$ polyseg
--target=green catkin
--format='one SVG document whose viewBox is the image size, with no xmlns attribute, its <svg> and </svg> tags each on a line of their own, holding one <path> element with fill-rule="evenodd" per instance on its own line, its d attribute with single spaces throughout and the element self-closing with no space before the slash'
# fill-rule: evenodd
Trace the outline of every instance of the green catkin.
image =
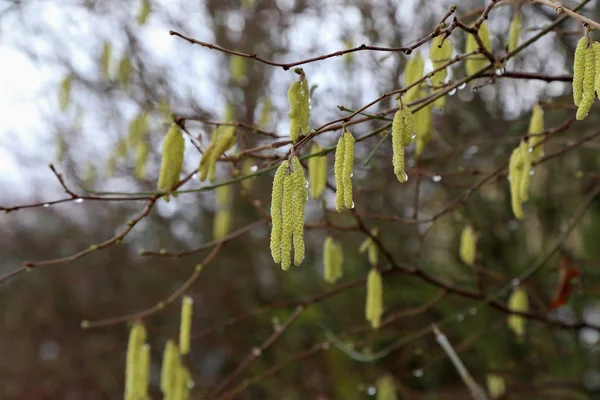
<svg viewBox="0 0 600 400">
<path fill-rule="evenodd" d="M 342 276 L 343 272 L 342 266 L 343 264 L 343 252 L 340 244 L 329 235 L 325 240 L 323 252 L 324 278 L 328 283 L 334 283 Z"/>
<path fill-rule="evenodd" d="M 519 39 L 522 29 L 522 16 L 520 12 L 515 12 L 511 21 L 509 29 L 509 36 L 507 48 L 508 52 L 511 52 L 516 49 L 518 45 Z"/>
<path fill-rule="evenodd" d="M 258 121 L 258 125 L 262 127 L 265 127 L 269 125 L 271 121 L 271 117 L 273 105 L 272 104 L 270 97 L 265 97 L 264 101 L 263 102 Z"/>
<path fill-rule="evenodd" d="M 373 329 L 377 329 L 380 325 L 381 317 L 383 311 L 382 288 L 382 280 L 379 271 L 375 268 L 371 268 L 367 280 L 367 290 L 366 313 L 366 319 L 370 322 Z"/>
<path fill-rule="evenodd" d="M 501 398 L 504 394 L 506 390 L 506 386 L 504 380 L 502 376 L 497 374 L 487 374 L 487 385 L 490 396 L 493 399 Z"/>
<path fill-rule="evenodd" d="M 149 399 L 148 392 L 149 380 L 150 358 L 150 347 L 147 343 L 141 346 L 138 360 L 138 364 L 136 368 L 135 395 L 134 399 L 139 399 L 144 400 Z"/>
<path fill-rule="evenodd" d="M 474 264 L 476 256 L 477 238 L 472 226 L 468 225 L 462 230 L 460 241 L 459 254 L 461 261 L 470 266 Z"/>
<path fill-rule="evenodd" d="M 288 116 L 290 119 L 290 139 L 295 143 L 299 138 L 308 134 L 309 129 L 310 109 L 309 92 L 308 83 L 303 73 L 299 80 L 292 83 L 288 91 L 288 101 L 290 106 L 290 110 Z"/>
<path fill-rule="evenodd" d="M 298 158 L 295 155 L 292 159 L 292 166 L 293 170 L 292 174 L 293 186 L 293 198 L 292 202 L 293 208 L 293 234 L 294 256 L 294 264 L 298 266 L 302 263 L 305 255 L 304 234 L 304 219 L 305 205 L 308 195 L 306 185 L 306 180 L 302 166 Z"/>
<path fill-rule="evenodd" d="M 247 73 L 247 61 L 245 57 L 238 56 L 232 55 L 230 58 L 230 72 L 232 80 L 237 83 L 242 83 L 246 79 Z"/>
<path fill-rule="evenodd" d="M 183 355 L 189 354 L 190 350 L 191 337 L 191 333 L 193 310 L 193 299 L 189 296 L 184 296 L 182 300 L 181 315 L 180 327 L 179 334 L 179 344 L 180 354 Z"/>
<path fill-rule="evenodd" d="M 217 188 L 216 191 L 216 196 L 217 210 L 214 216 L 213 225 L 213 238 L 216 240 L 222 240 L 229 232 L 232 218 L 231 203 L 231 185 L 225 185 Z"/>
<path fill-rule="evenodd" d="M 144 25 L 146 22 L 149 15 L 151 11 L 151 5 L 150 0 L 142 0 L 142 2 L 140 6 L 140 9 L 138 14 L 137 21 L 139 25 Z"/>
<path fill-rule="evenodd" d="M 433 129 L 432 118 L 433 118 L 432 111 L 432 105 L 427 105 L 421 109 L 417 112 L 414 118 L 415 122 L 415 127 L 414 129 L 416 145 L 415 150 L 416 157 L 420 156 L 426 145 L 432 138 Z"/>
<path fill-rule="evenodd" d="M 530 174 L 532 166 L 531 159 L 531 154 L 529 151 L 529 146 L 526 141 L 522 140 L 520 144 L 521 158 L 523 163 L 522 168 L 520 184 L 519 191 L 520 189 L 520 198 L 522 202 L 528 201 L 529 197 L 528 193 L 529 189 L 530 178 Z"/>
<path fill-rule="evenodd" d="M 525 290 L 521 287 L 517 287 L 512 293 L 508 301 L 508 306 L 510 310 L 514 311 L 523 312 L 527 312 L 529 309 L 529 304 L 527 294 Z M 525 333 L 526 318 L 522 316 L 516 315 L 509 315 L 508 320 L 508 325 L 511 330 L 517 335 L 519 339 L 522 339 Z"/>
<path fill-rule="evenodd" d="M 521 190 L 521 184 L 523 160 L 522 159 L 520 146 L 515 149 L 511 155 L 509 163 L 509 174 L 511 199 L 511 203 L 514 216 L 518 219 L 523 219 L 524 215 L 522 207 Z"/>
<path fill-rule="evenodd" d="M 281 266 L 284 271 L 289 269 L 291 265 L 291 259 L 292 241 L 294 228 L 293 197 L 293 191 L 294 187 L 292 175 L 290 174 L 285 174 L 283 180 L 283 198 L 281 210 L 282 219 L 281 250 Z"/>
<path fill-rule="evenodd" d="M 594 52 L 595 62 L 596 60 L 595 69 L 595 87 L 596 93 L 600 99 L 600 43 L 599 43 L 595 41 L 592 44 L 592 48 Z"/>
<path fill-rule="evenodd" d="M 149 147 L 147 141 L 142 141 L 137 144 L 136 149 L 135 170 L 134 172 L 136 177 L 141 180 L 145 178 L 146 174 L 146 165 L 148 157 L 149 151 Z"/>
<path fill-rule="evenodd" d="M 216 143 L 210 159 L 208 178 L 210 182 L 214 182 L 216 171 L 217 160 L 221 155 L 234 146 L 236 141 L 235 130 L 235 126 L 228 126 L 223 129 L 223 132 L 219 139 Z"/>
<path fill-rule="evenodd" d="M 389 375 L 384 375 L 379 378 L 376 382 L 377 394 L 376 400 L 397 400 L 395 384 L 393 377 Z"/>
<path fill-rule="evenodd" d="M 574 105 L 579 106 L 582 99 L 583 91 L 583 85 L 585 68 L 586 60 L 586 52 L 589 41 L 587 37 L 584 36 L 578 41 L 575 52 L 574 56 L 573 79 L 573 93 Z"/>
<path fill-rule="evenodd" d="M 139 321 L 134 323 L 130 331 L 129 339 L 128 343 L 126 361 L 125 397 L 125 400 L 134 400 L 136 395 L 136 383 L 138 380 L 137 376 L 139 372 L 138 366 L 142 348 L 146 339 L 146 331 L 144 325 Z"/>
<path fill-rule="evenodd" d="M 308 167 L 309 177 L 310 195 L 312 199 L 316 199 L 320 198 L 326 186 L 327 178 L 327 158 L 324 154 L 320 156 L 313 156 L 308 159 Z M 311 154 L 316 154 L 324 150 L 319 144 L 313 143 L 311 150 Z"/>
<path fill-rule="evenodd" d="M 174 389 L 177 370 L 179 367 L 179 351 L 178 347 L 173 340 L 168 340 L 163 354 L 160 383 L 160 387 L 165 399 L 170 400 Z"/>
<path fill-rule="evenodd" d="M 407 63 L 405 69 L 404 77 L 405 83 L 405 88 L 412 84 L 418 80 L 423 76 L 424 68 L 424 61 L 420 54 L 416 53 Z M 420 92 L 420 85 L 416 85 L 407 91 L 404 97 L 405 104 L 408 104 L 418 99 Z"/>
<path fill-rule="evenodd" d="M 334 165 L 334 169 L 336 185 L 335 202 L 337 211 L 340 212 L 344 210 L 344 181 L 343 177 L 344 169 L 345 147 L 345 142 L 343 134 L 339 138 L 336 148 Z"/>
<path fill-rule="evenodd" d="M 452 55 L 453 48 L 452 47 L 452 43 L 449 38 L 445 37 L 445 35 L 437 35 L 432 41 L 430 49 L 430 57 L 434 69 L 440 68 L 444 64 L 448 62 Z M 431 78 L 432 85 L 437 88 L 444 84 L 447 74 L 447 68 L 444 69 L 435 73 Z M 446 96 L 443 96 L 434 101 L 435 108 L 443 109 L 445 105 Z"/>
<path fill-rule="evenodd" d="M 361 253 L 368 252 L 368 259 L 370 263 L 373 267 L 377 267 L 379 255 L 378 252 L 378 248 L 376 244 L 371 237 L 367 237 L 359 247 L 359 252 Z M 378 236 L 379 230 L 375 228 L 370 231 L 373 236 Z"/>
<path fill-rule="evenodd" d="M 209 171 L 213 152 L 218 141 L 220 137 L 224 126 L 219 126 L 214 129 L 209 146 L 206 149 L 201 159 L 198 169 L 200 176 L 200 181 L 204 181 L 208 176 Z"/>
<path fill-rule="evenodd" d="M 189 400 L 189 385 L 191 378 L 189 371 L 185 366 L 179 364 L 176 372 L 174 388 L 172 398 L 166 399 L 164 400 Z"/>
<path fill-rule="evenodd" d="M 111 58 L 112 48 L 111 44 L 108 42 L 104 42 L 102 52 L 100 58 L 100 63 L 102 75 L 107 79 L 110 79 L 109 69 L 110 63 Z"/>
<path fill-rule="evenodd" d="M 58 95 L 59 101 L 60 111 L 65 112 L 70 104 L 72 84 L 73 78 L 69 75 L 61 82 Z"/>
<path fill-rule="evenodd" d="M 411 110 L 405 104 L 402 108 L 402 114 L 404 123 L 403 128 L 401 131 L 401 142 L 404 147 L 409 146 L 412 141 L 414 135 L 415 127 L 415 120 Z"/>
<path fill-rule="evenodd" d="M 283 222 L 281 213 L 283 201 L 283 189 L 284 177 L 289 167 L 289 163 L 286 159 L 278 168 L 275 174 L 273 183 L 270 214 L 271 212 L 272 226 L 270 241 L 271 254 L 275 263 L 280 264 L 282 258 L 281 247 Z"/>
<path fill-rule="evenodd" d="M 595 53 L 591 45 L 585 50 L 585 59 L 582 88 L 583 86 L 583 94 L 577 110 L 576 117 L 577 120 L 582 120 L 586 118 L 595 98 L 595 72 L 596 68 L 595 61 Z"/>
<path fill-rule="evenodd" d="M 541 143 L 543 140 L 543 136 L 539 135 L 544 131 L 544 112 L 542 108 L 539 104 L 535 104 L 533 108 L 528 131 L 529 136 L 529 143 L 533 150 L 532 151 L 531 156 L 533 161 L 539 161 L 544 154 L 543 146 Z"/>
<path fill-rule="evenodd" d="M 119 66 L 119 80 L 125 89 L 129 88 L 128 87 L 133 69 L 131 62 L 127 56 L 126 56 L 121 59 Z"/>
<path fill-rule="evenodd" d="M 174 186 L 178 183 L 182 168 L 184 156 L 185 142 L 180 129 L 177 124 L 173 124 L 168 132 L 163 144 L 161 166 L 158 183 L 158 190 L 165 192 L 172 190 Z M 164 197 L 168 201 L 168 195 Z"/>
<path fill-rule="evenodd" d="M 345 148 L 344 149 L 343 177 L 344 195 L 344 207 L 347 209 L 353 209 L 353 195 L 352 180 L 354 157 L 354 142 L 355 140 L 351 132 L 346 129 L 343 135 Z"/>
<path fill-rule="evenodd" d="M 408 181 L 408 177 L 405 171 L 405 161 L 404 148 L 402 139 L 403 133 L 406 129 L 404 119 L 401 111 L 399 110 L 394 118 L 392 126 L 392 136 L 393 162 L 394 172 L 399 182 L 404 183 Z"/>
<path fill-rule="evenodd" d="M 489 61 L 481 54 L 476 54 L 467 58 L 465 62 L 467 75 L 473 75 L 475 74 L 487 66 Z M 477 35 L 481 40 L 486 50 L 491 52 L 491 46 L 487 22 L 484 21 L 480 26 Z M 469 53 L 478 49 L 479 47 L 474 35 L 468 33 L 466 40 L 466 48 L 465 52 Z"/>
</svg>

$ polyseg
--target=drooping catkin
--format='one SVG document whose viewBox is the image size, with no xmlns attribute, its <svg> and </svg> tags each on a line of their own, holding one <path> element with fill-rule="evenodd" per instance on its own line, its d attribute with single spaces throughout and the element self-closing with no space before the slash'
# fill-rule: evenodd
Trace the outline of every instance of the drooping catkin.
<svg viewBox="0 0 600 400">
<path fill-rule="evenodd" d="M 110 77 L 109 71 L 110 63 L 111 59 L 112 47 L 110 42 L 104 42 L 102 52 L 100 58 L 100 63 L 102 74 L 105 78 L 109 79 Z"/>
<path fill-rule="evenodd" d="M 334 170 L 336 185 L 336 191 L 335 195 L 336 209 L 340 212 L 344 210 L 344 189 L 343 178 L 345 151 L 345 142 L 342 134 L 339 139 L 336 148 L 334 166 Z"/>
<path fill-rule="evenodd" d="M 326 186 L 327 180 L 327 158 L 324 154 L 320 156 L 313 156 L 308 159 L 309 184 L 310 188 L 310 194 L 311 198 L 316 199 L 320 198 Z M 324 149 L 317 143 L 313 143 L 311 150 L 311 154 L 315 154 L 320 153 Z"/>
<path fill-rule="evenodd" d="M 129 338 L 127 350 L 126 363 L 125 394 L 125 400 L 133 400 L 136 396 L 136 382 L 138 382 L 138 375 L 140 371 L 138 367 L 143 346 L 146 339 L 146 330 L 142 322 L 136 321 L 131 328 Z"/>
<path fill-rule="evenodd" d="M 487 58 L 480 53 L 468 57 L 465 62 L 467 75 L 472 75 L 478 72 L 487 66 L 488 62 Z M 491 52 L 491 44 L 489 34 L 489 29 L 486 21 L 484 21 L 480 26 L 477 35 L 481 40 L 484 47 L 487 51 Z M 473 34 L 468 34 L 466 40 L 466 48 L 465 52 L 469 53 L 479 49 L 479 45 Z"/>
<path fill-rule="evenodd" d="M 368 256 L 369 263 L 374 267 L 376 267 L 378 263 L 379 257 L 378 248 L 376 244 L 371 237 L 367 237 L 359 247 L 359 252 L 362 253 L 367 252 Z M 376 237 L 378 236 L 379 232 L 379 228 L 375 228 L 371 230 L 371 234 Z"/>
<path fill-rule="evenodd" d="M 383 375 L 376 381 L 377 395 L 376 400 L 397 400 L 395 384 L 393 377 L 389 375 Z"/>
<path fill-rule="evenodd" d="M 281 210 L 282 219 L 281 256 L 281 266 L 284 271 L 289 269 L 291 265 L 291 255 L 293 235 L 294 228 L 293 197 L 294 182 L 291 174 L 285 174 L 283 180 L 283 198 Z"/>
<path fill-rule="evenodd" d="M 497 399 L 504 395 L 506 390 L 506 386 L 504 380 L 502 376 L 497 374 L 487 374 L 487 385 L 489 394 L 492 399 Z"/>
<path fill-rule="evenodd" d="M 508 302 L 508 306 L 512 311 L 525 312 L 529 311 L 529 304 L 527 294 L 525 290 L 521 287 L 517 287 L 512 293 L 509 298 Z M 511 314 L 508 318 L 508 325 L 511 330 L 521 339 L 522 339 L 525 333 L 526 318 L 522 316 L 518 315 Z"/>
<path fill-rule="evenodd" d="M 575 52 L 574 56 L 573 79 L 572 88 L 573 86 L 573 93 L 574 105 L 579 106 L 582 99 L 583 91 L 583 85 L 585 68 L 586 60 L 586 52 L 589 42 L 588 38 L 584 36 L 578 41 Z"/>
<path fill-rule="evenodd" d="M 410 59 L 409 59 L 406 65 L 404 75 L 404 80 L 405 88 L 412 84 L 418 80 L 423 76 L 424 68 L 424 60 L 418 52 Z M 419 98 L 420 90 L 420 84 L 409 89 L 404 96 L 404 100 L 406 104 L 413 102 Z"/>
<path fill-rule="evenodd" d="M 452 47 L 452 43 L 449 38 L 445 37 L 445 35 L 437 35 L 432 41 L 430 49 L 430 57 L 434 69 L 440 68 L 441 66 L 449 61 L 452 55 L 453 48 Z M 432 75 L 431 79 L 432 85 L 436 88 L 443 85 L 448 73 L 447 68 L 445 68 Z M 446 96 L 443 96 L 434 101 L 434 106 L 439 109 L 443 109 L 444 108 Z"/>
<path fill-rule="evenodd" d="M 174 389 L 173 390 L 172 400 L 188 400 L 189 398 L 189 385 L 191 380 L 191 376 L 188 369 L 183 365 L 179 364 L 176 372 Z M 171 400 L 170 398 L 165 400 Z"/>
<path fill-rule="evenodd" d="M 232 218 L 231 201 L 231 185 L 225 185 L 217 188 L 216 191 L 216 203 L 217 209 L 213 221 L 213 237 L 215 240 L 219 240 L 225 237 L 229 232 Z"/>
<path fill-rule="evenodd" d="M 73 79 L 71 75 L 68 75 L 61 83 L 59 88 L 58 97 L 60 109 L 63 112 L 65 112 L 70 104 L 71 98 L 71 92 Z"/>
<path fill-rule="evenodd" d="M 168 340 L 163 354 L 161 371 L 160 386 L 162 392 L 165 398 L 170 400 L 173 393 L 177 371 L 179 367 L 179 350 L 177 344 L 172 340 Z"/>
<path fill-rule="evenodd" d="M 528 201 L 529 197 L 528 190 L 529 192 L 530 174 L 532 166 L 531 159 L 531 154 L 529 150 L 529 144 L 523 139 L 520 144 L 521 158 L 523 163 L 521 175 L 522 174 L 520 185 L 520 197 L 522 202 Z"/>
<path fill-rule="evenodd" d="M 211 142 L 205 151 L 200 162 L 198 169 L 200 176 L 200 180 L 203 181 L 208 178 L 210 182 L 213 182 L 215 178 L 217 161 L 220 156 L 235 145 L 236 141 L 235 130 L 235 126 L 218 126 L 213 132 Z"/>
<path fill-rule="evenodd" d="M 392 124 L 392 136 L 393 162 L 394 172 L 400 182 L 404 183 L 409 179 L 405 171 L 404 147 L 408 146 L 412 139 L 415 122 L 411 111 L 406 105 L 400 104 L 400 108 L 395 115 Z"/>
<path fill-rule="evenodd" d="M 135 395 L 134 399 L 148 399 L 148 395 L 150 360 L 150 346 L 147 344 L 143 344 L 140 349 L 138 364 L 136 368 Z"/>
<path fill-rule="evenodd" d="M 301 137 L 307 135 L 309 131 L 310 109 L 310 95 L 307 80 L 303 72 L 302 72 L 298 81 L 293 82 L 288 91 L 288 100 L 290 108 L 288 116 L 290 119 L 290 139 L 295 142 Z"/>
<path fill-rule="evenodd" d="M 476 256 L 477 240 L 477 236 L 472 226 L 470 225 L 466 225 L 461 234 L 460 243 L 459 254 L 460 258 L 465 264 L 469 265 L 473 265 L 475 261 Z"/>
<path fill-rule="evenodd" d="M 374 329 L 377 329 L 380 325 L 381 316 L 383 311 L 383 305 L 382 280 L 379 271 L 375 268 L 371 268 L 367 278 L 367 288 L 366 311 L 366 318 Z"/>
<path fill-rule="evenodd" d="M 304 218 L 305 206 L 308 194 L 307 192 L 305 175 L 301 164 L 298 157 L 294 156 L 292 159 L 292 166 L 293 170 L 292 174 L 293 186 L 293 198 L 292 202 L 293 210 L 293 234 L 294 256 L 294 265 L 299 266 L 302 262 L 305 256 L 304 235 Z"/>
<path fill-rule="evenodd" d="M 599 43 L 595 41 L 592 44 L 592 50 L 594 51 L 595 63 L 596 61 L 595 68 L 595 87 L 596 93 L 600 99 L 600 43 Z"/>
<path fill-rule="evenodd" d="M 169 130 L 163 144 L 161 166 L 158 183 L 158 190 L 165 192 L 172 190 L 174 186 L 178 183 L 182 168 L 184 156 L 185 142 L 178 124 L 173 124 Z M 168 201 L 168 195 L 164 198 Z"/>
<path fill-rule="evenodd" d="M 139 179 L 144 179 L 146 175 L 146 165 L 148 157 L 149 151 L 149 146 L 146 141 L 142 141 L 137 144 L 136 148 L 135 163 L 135 168 L 134 175 Z"/>
<path fill-rule="evenodd" d="M 585 49 L 585 59 L 582 85 L 583 91 L 582 97 L 577 110 L 576 117 L 577 120 L 582 120 L 586 118 L 595 98 L 595 73 L 596 69 L 595 60 L 595 53 L 591 44 Z"/>
<path fill-rule="evenodd" d="M 343 264 L 343 252 L 340 244 L 329 235 L 324 242 L 323 256 L 324 274 L 324 280 L 330 283 L 334 283 L 342 276 L 343 272 L 342 266 Z"/>
<path fill-rule="evenodd" d="M 509 179 L 511 199 L 511 203 L 514 216 L 518 219 L 523 219 L 524 217 L 522 206 L 521 191 L 521 183 L 523 167 L 523 163 L 521 151 L 521 147 L 519 145 L 512 153 L 509 162 Z"/>
<path fill-rule="evenodd" d="M 353 194 L 352 181 L 354 157 L 354 142 L 355 140 L 351 132 L 346 129 L 343 135 L 345 148 L 344 151 L 343 178 L 344 192 L 344 207 L 347 209 L 353 209 Z"/>
<path fill-rule="evenodd" d="M 133 67 L 129 58 L 125 55 L 120 61 L 119 66 L 119 81 L 123 86 L 126 90 L 128 88 L 131 76 L 133 71 Z"/>
<path fill-rule="evenodd" d="M 150 14 L 152 8 L 151 5 L 150 0 L 142 0 L 142 2 L 140 6 L 140 9 L 138 14 L 137 21 L 139 25 L 143 25 L 145 24 L 147 19 Z"/>
<path fill-rule="evenodd" d="M 424 107 L 417 112 L 414 117 L 415 121 L 415 126 L 414 130 L 416 146 L 415 147 L 415 153 L 417 157 L 422 153 L 427 143 L 431 140 L 433 132 L 433 121 L 432 106 L 431 104 Z"/>
<path fill-rule="evenodd" d="M 522 17 L 521 13 L 517 11 L 513 16 L 510 24 L 509 31 L 509 35 L 507 47 L 508 52 L 512 52 L 513 50 L 517 48 L 519 40 L 520 35 L 522 30 Z"/>
<path fill-rule="evenodd" d="M 531 155 L 533 161 L 539 161 L 544 154 L 543 146 L 541 143 L 544 139 L 541 134 L 544 130 L 544 112 L 542 108 L 539 104 L 535 104 L 533 108 L 528 131 L 529 139 L 529 143 L 532 149 L 533 149 Z"/>
<path fill-rule="evenodd" d="M 192 318 L 193 314 L 193 299 L 189 296 L 184 296 L 182 300 L 181 313 L 180 327 L 179 334 L 179 346 L 180 354 L 183 355 L 189 354 L 190 350 L 191 338 Z"/>
<path fill-rule="evenodd" d="M 284 177 L 289 167 L 289 163 L 286 159 L 278 168 L 275 174 L 273 183 L 270 213 L 272 221 L 272 226 L 270 240 L 271 255 L 275 263 L 281 263 L 282 257 L 281 248 L 283 221 L 281 212 L 283 203 Z"/>
</svg>

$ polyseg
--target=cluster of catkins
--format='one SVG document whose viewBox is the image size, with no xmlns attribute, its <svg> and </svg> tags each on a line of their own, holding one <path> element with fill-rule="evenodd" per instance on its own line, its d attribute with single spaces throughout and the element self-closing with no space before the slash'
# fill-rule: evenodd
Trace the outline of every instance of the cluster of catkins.
<svg viewBox="0 0 600 400">
<path fill-rule="evenodd" d="M 281 263 L 282 270 L 287 270 L 291 265 L 292 242 L 294 251 L 294 265 L 301 265 L 305 254 L 303 233 L 304 227 L 304 211 L 307 195 L 306 180 L 302 166 L 298 158 L 294 156 L 290 161 L 285 160 L 276 171 L 273 184 L 271 207 L 272 228 L 270 240 L 270 246 L 272 257 L 276 263 Z"/>
<path fill-rule="evenodd" d="M 578 107 L 576 115 L 577 120 L 583 120 L 588 114 L 594 101 L 596 92 L 600 98 L 600 43 L 593 41 L 584 35 L 579 41 L 576 47 L 574 59 L 573 88 L 573 97 L 575 105 Z"/>
<path fill-rule="evenodd" d="M 167 343 L 163 354 L 160 385 L 165 400 L 189 400 L 189 384 L 192 379 L 188 369 L 181 361 L 181 357 L 190 353 L 191 330 L 193 303 L 191 297 L 185 296 L 182 301 L 179 345 L 170 339 Z M 126 360 L 125 400 L 150 400 L 149 389 L 150 347 L 146 342 L 147 333 L 143 323 L 136 321 L 130 331 Z"/>
</svg>

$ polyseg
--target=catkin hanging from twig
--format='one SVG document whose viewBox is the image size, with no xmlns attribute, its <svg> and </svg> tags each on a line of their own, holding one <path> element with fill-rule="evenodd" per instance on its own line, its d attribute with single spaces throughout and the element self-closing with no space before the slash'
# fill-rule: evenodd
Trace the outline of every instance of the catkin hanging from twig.
<svg viewBox="0 0 600 400">
<path fill-rule="evenodd" d="M 476 257 L 477 237 L 471 225 L 467 225 L 463 230 L 461 234 L 460 243 L 459 254 L 460 258 L 465 264 L 469 265 L 473 265 Z"/>
<path fill-rule="evenodd" d="M 296 72 L 300 73 L 300 77 L 298 81 L 293 82 L 288 91 L 288 100 L 290 108 L 288 116 L 290 119 L 290 139 L 294 142 L 298 141 L 300 137 L 307 135 L 309 131 L 310 113 L 310 95 L 308 83 L 305 75 L 302 69 L 298 68 Z"/>
<path fill-rule="evenodd" d="M 141 355 L 146 338 L 146 330 L 142 322 L 136 321 L 131 328 L 129 338 L 127 350 L 126 361 L 125 394 L 125 400 L 133 400 L 139 395 L 138 391 L 139 387 L 139 376 L 141 372 L 140 363 L 143 360 Z"/>
<path fill-rule="evenodd" d="M 366 318 L 371 324 L 374 329 L 378 328 L 380 325 L 381 316 L 383 311 L 383 305 L 382 280 L 379 271 L 375 268 L 371 268 L 367 278 L 367 289 L 366 312 Z"/>
<path fill-rule="evenodd" d="M 336 149 L 334 170 L 336 181 L 336 209 L 340 212 L 344 210 L 353 208 L 352 180 L 354 157 L 354 138 L 350 131 L 345 129 L 339 139 Z"/>
<path fill-rule="evenodd" d="M 191 332 L 193 311 L 193 299 L 189 296 L 184 296 L 182 300 L 181 313 L 181 317 L 179 335 L 179 346 L 180 354 L 183 355 L 190 353 L 191 336 Z"/>
<path fill-rule="evenodd" d="M 511 311 L 523 312 L 527 312 L 529 309 L 529 304 L 527 294 L 525 290 L 521 287 L 517 287 L 510 296 L 508 301 L 508 305 Z M 519 315 L 511 314 L 508 318 L 508 325 L 511 330 L 522 340 L 525 333 L 526 318 Z"/>
<path fill-rule="evenodd" d="M 320 198 L 326 186 L 327 180 L 327 158 L 324 154 L 320 156 L 313 156 L 309 158 L 308 163 L 310 194 L 311 198 L 316 199 Z M 320 153 L 324 149 L 315 142 L 311 149 L 311 154 L 315 154 Z"/>
<path fill-rule="evenodd" d="M 324 242 L 323 256 L 324 272 L 324 279 L 330 283 L 334 283 L 342 276 L 343 272 L 342 268 L 343 262 L 343 252 L 340 244 L 329 235 Z"/>
<path fill-rule="evenodd" d="M 168 132 L 163 145 L 161 166 L 158 183 L 158 188 L 160 191 L 167 192 L 172 190 L 177 184 L 182 170 L 184 156 L 185 142 L 178 124 L 173 124 Z M 168 195 L 165 195 L 165 200 L 168 200 Z M 176 198 L 176 193 L 172 195 Z"/>
<path fill-rule="evenodd" d="M 488 65 L 488 61 L 483 54 L 479 53 L 468 57 L 465 62 L 467 75 L 473 75 L 477 73 Z M 489 52 L 491 52 L 491 44 L 487 22 L 484 21 L 479 27 L 477 34 L 481 41 L 485 49 Z M 469 33 L 466 39 L 466 53 L 470 53 L 480 48 L 474 35 Z"/>
</svg>

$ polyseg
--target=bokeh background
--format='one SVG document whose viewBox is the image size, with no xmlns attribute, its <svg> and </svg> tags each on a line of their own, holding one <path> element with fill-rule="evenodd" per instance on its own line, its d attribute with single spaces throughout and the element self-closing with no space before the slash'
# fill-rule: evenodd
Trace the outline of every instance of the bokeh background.
<svg viewBox="0 0 600 400">
<path fill-rule="evenodd" d="M 206 42 L 287 63 L 363 44 L 393 47 L 412 44 L 432 30 L 451 5 L 451 1 L 153 0 L 146 21 L 139 21 L 140 0 L 0 0 L 0 207 L 41 203 L 37 206 L 0 215 L 0 274 L 8 273 L 26 260 L 43 260 L 69 256 L 118 234 L 145 205 L 144 201 L 74 201 L 44 207 L 42 203 L 66 196 L 47 164 L 52 163 L 75 193 L 85 194 L 83 187 L 97 191 L 132 192 L 155 191 L 162 142 L 174 115 L 191 117 L 186 128 L 206 146 L 214 126 L 199 121 L 219 121 L 229 117 L 286 138 L 288 127 L 287 88 L 296 77 L 295 73 L 190 44 L 169 34 L 170 29 Z M 491 294 L 551 251 L 580 204 L 598 182 L 598 140 L 587 141 L 535 167 L 525 221 L 513 219 L 506 173 L 494 178 L 446 214 L 428 223 L 413 223 L 436 215 L 480 180 L 505 164 L 521 135 L 526 135 L 532 106 L 539 100 L 545 110 L 546 128 L 554 128 L 574 115 L 570 82 L 498 78 L 479 80 L 449 93 L 445 110 L 434 112 L 434 136 L 416 166 L 413 150 L 407 152 L 410 182 L 401 186 L 392 172 L 390 141 L 376 135 L 357 144 L 354 176 L 356 212 L 370 228 L 380 227 L 382 243 L 398 262 L 418 267 L 447 283 L 476 291 L 478 275 Z M 500 375 L 508 387 L 504 399 L 579 399 L 600 397 L 599 331 L 566 329 L 538 321 L 528 321 L 526 338 L 520 342 L 506 326 L 506 314 L 474 300 L 450 294 L 418 277 L 396 272 L 384 277 L 384 316 L 394 316 L 391 323 L 373 332 L 364 319 L 365 284 L 358 284 L 311 304 L 273 345 L 260 354 L 229 388 L 262 375 L 236 397 L 242 399 L 364 399 L 376 396 L 375 381 L 386 373 L 394 377 L 399 399 L 469 399 L 468 390 L 432 334 L 410 335 L 443 319 L 454 318 L 442 328 L 477 382 L 483 387 L 489 374 Z M 212 240 L 216 202 L 214 191 L 183 194 L 168 203 L 161 201 L 121 242 L 70 263 L 39 267 L 0 284 L 0 399 L 114 399 L 122 397 L 128 323 L 82 330 L 79 324 L 141 311 L 167 298 L 191 275 L 210 249 L 179 258 L 139 255 L 140 250 L 179 252 L 197 248 Z M 353 215 L 335 213 L 334 192 L 328 188 L 323 201 L 307 200 L 306 262 L 283 273 L 269 255 L 269 225 L 265 222 L 227 243 L 186 292 L 194 298 L 193 341 L 190 365 L 195 384 L 191 398 L 203 398 L 296 310 L 296 304 L 335 288 L 323 281 L 322 244 L 332 233 L 345 249 L 343 284 L 365 277 L 370 267 L 365 255 L 356 251 L 366 236 L 356 230 Z M 599 268 L 600 203 L 595 199 L 560 248 L 526 284 L 532 311 L 558 321 L 600 324 Z M 348 114 L 337 107 L 357 109 L 385 92 L 403 87 L 403 69 L 409 57 L 402 53 L 364 51 L 302 65 L 313 91 L 311 128 Z M 575 44 L 583 32 L 581 25 L 570 19 L 510 60 L 505 70 L 569 77 Z M 249 190 L 233 184 L 233 231 L 263 219 L 268 211 L 272 177 L 272 171 L 255 177 Z M 162 350 L 167 339 L 178 335 L 179 305 L 178 301 L 145 319 L 152 348 L 152 397 L 161 399 L 158 384 Z M 562 255 L 584 275 L 565 307 L 548 313 Z M 141 112 L 148 112 L 149 130 L 144 139 L 149 150 L 145 176 L 136 176 L 135 150 L 125 145 L 130 122 Z M 588 118 L 551 137 L 545 146 L 546 154 L 557 153 L 598 128 L 597 105 Z M 494 54 L 503 54 L 515 1 L 495 7 L 489 18 Z M 458 259 L 459 233 L 470 223 L 479 234 L 477 274 Z M 523 4 L 524 40 L 558 17 L 551 8 Z M 404 337 L 406 342 L 375 362 L 360 362 L 328 341 L 328 332 L 345 338 L 347 345 L 362 353 L 375 352 Z M 239 127 L 236 151 L 274 142 L 273 138 Z M 472 23 L 487 2 L 460 0 L 456 15 Z M 287 145 L 249 158 L 252 170 L 260 170 L 289 149 Z M 201 156 L 187 139 L 184 172 L 193 171 Z M 216 181 L 227 181 L 241 164 L 221 162 Z M 351 129 L 358 136 L 371 132 L 386 122 L 372 119 Z M 320 134 L 316 140 L 324 147 L 335 146 L 340 130 Z M 456 30 L 451 37 L 457 55 L 464 47 L 465 33 Z M 581 13 L 591 17 L 600 15 L 600 3 L 591 0 Z M 450 82 L 465 77 L 463 62 L 451 68 Z M 391 97 L 368 110 L 372 114 L 395 106 Z M 67 79 L 71 83 L 70 97 L 61 111 L 60 97 Z M 195 176 L 184 189 L 204 186 Z M 428 43 L 417 50 L 428 59 Z M 328 156 L 332 184 L 333 155 Z M 102 56 L 106 46 L 111 50 L 110 59 Z M 270 375 L 269 368 L 284 364 Z M 227 324 L 240 315 L 249 317 Z"/>
</svg>

